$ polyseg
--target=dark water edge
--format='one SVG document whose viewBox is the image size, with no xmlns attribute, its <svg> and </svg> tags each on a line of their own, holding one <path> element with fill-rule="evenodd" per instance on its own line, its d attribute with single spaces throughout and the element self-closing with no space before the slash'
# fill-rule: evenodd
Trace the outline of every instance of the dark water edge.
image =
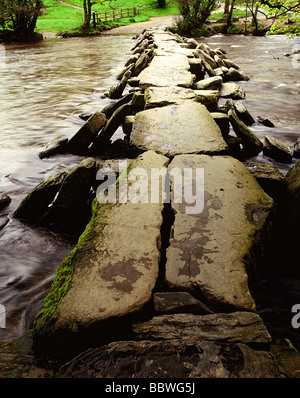
<svg viewBox="0 0 300 398">
<path fill-rule="evenodd" d="M 13 199 L 11 205 L 0 214 L 11 216 L 21 199 L 45 178 L 58 172 L 71 170 L 82 158 L 77 156 L 65 155 L 42 161 L 37 156 L 38 150 L 55 136 L 65 134 L 70 137 L 83 123 L 77 115 L 101 110 L 108 102 L 103 96 L 115 80 L 116 72 L 123 67 L 127 52 L 133 43 L 130 36 L 109 36 L 96 38 L 50 39 L 42 43 L 26 44 L 12 44 L 5 46 L 5 62 L 0 69 L 0 96 L 2 128 L 0 132 L 0 192 L 7 192 Z M 263 142 L 265 134 L 272 134 L 292 145 L 300 135 L 299 95 L 300 91 L 299 69 L 293 68 L 291 59 L 283 55 L 295 46 L 300 45 L 300 40 L 292 41 L 285 37 L 219 36 L 202 39 L 214 48 L 220 47 L 225 49 L 229 58 L 238 64 L 251 77 L 251 81 L 241 83 L 246 92 L 245 104 L 253 117 L 263 116 L 274 121 L 275 128 L 270 129 L 257 123 L 251 128 Z M 29 226 L 11 219 L 6 228 L 0 232 L 0 303 L 6 306 L 8 316 L 6 330 L 0 329 L 0 340 L 19 337 L 30 327 L 43 302 L 54 276 L 55 271 L 61 262 L 72 250 L 74 243 L 57 234 Z M 259 312 L 273 337 L 290 338 L 295 347 L 300 350 L 300 329 L 293 329 L 291 307 L 299 301 L 300 278 L 293 276 L 269 272 L 256 281 L 253 291 Z M 273 160 L 260 153 L 254 160 L 274 164 Z M 295 161 L 290 165 L 275 163 L 284 174 L 292 167 Z M 272 269 L 272 264 L 268 264 L 268 269 Z"/>
</svg>

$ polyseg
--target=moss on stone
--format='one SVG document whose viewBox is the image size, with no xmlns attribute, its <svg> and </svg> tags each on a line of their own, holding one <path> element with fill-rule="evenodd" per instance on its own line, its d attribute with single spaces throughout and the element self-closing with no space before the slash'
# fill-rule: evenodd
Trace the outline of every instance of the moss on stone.
<svg viewBox="0 0 300 398">
<path fill-rule="evenodd" d="M 94 226 L 95 219 L 99 205 L 97 199 L 95 198 L 92 204 L 92 212 L 91 219 L 81 236 L 79 238 L 77 244 L 70 254 L 61 264 L 56 272 L 54 280 L 46 297 L 41 310 L 38 314 L 34 323 L 33 332 L 33 336 L 42 336 L 46 334 L 52 334 L 51 327 L 52 329 L 51 322 L 52 317 L 68 290 L 73 275 L 74 267 L 74 263 L 73 261 L 79 248 L 90 236 Z"/>
</svg>

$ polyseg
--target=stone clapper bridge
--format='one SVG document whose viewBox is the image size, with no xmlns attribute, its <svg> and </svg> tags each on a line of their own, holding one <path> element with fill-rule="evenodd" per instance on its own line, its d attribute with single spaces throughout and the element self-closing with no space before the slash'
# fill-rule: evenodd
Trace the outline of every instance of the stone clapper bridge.
<svg viewBox="0 0 300 398">
<path fill-rule="evenodd" d="M 110 89 L 109 98 L 119 100 L 100 112 L 93 114 L 75 136 L 67 143 L 63 139 L 64 151 L 100 155 L 109 150 L 110 139 L 117 127 L 115 116 L 121 117 L 125 134 L 126 148 L 136 154 L 127 170 L 128 178 L 134 169 L 141 168 L 149 172 L 154 168 L 167 171 L 190 169 L 204 169 L 204 204 L 200 214 L 188 214 L 185 210 L 187 203 L 131 203 L 98 203 L 97 198 L 93 201 L 91 219 L 70 255 L 60 266 L 33 328 L 34 350 L 55 357 L 71 358 L 90 347 L 114 347 L 125 342 L 136 348 L 135 355 L 147 346 L 163 353 L 161 342 L 168 342 L 176 351 L 179 344 L 192 345 L 198 349 L 198 362 L 190 366 L 188 357 L 181 365 L 189 375 L 219 377 L 243 376 L 280 377 L 292 370 L 279 371 L 277 354 L 285 350 L 295 356 L 295 351 L 287 346 L 283 348 L 274 343 L 256 309 L 256 304 L 250 292 L 248 281 L 258 264 L 272 222 L 274 201 L 261 187 L 245 165 L 235 157 L 237 146 L 242 148 L 242 154 L 253 156 L 262 150 L 262 144 L 241 119 L 248 114 L 232 100 L 245 98 L 245 92 L 235 81 L 250 79 L 220 50 L 215 50 L 192 39 L 186 39 L 162 29 L 150 29 L 143 32 L 136 40 L 124 69 L 119 77 L 119 83 Z M 152 356 L 149 374 L 174 376 L 168 369 L 168 356 L 160 366 L 163 372 L 155 371 Z M 87 158 L 72 173 L 76 174 L 82 165 L 95 173 L 96 167 L 94 158 Z M 60 193 L 52 206 L 61 218 L 64 213 Z M 229 99 L 223 107 L 219 105 L 219 97 Z M 135 88 L 123 96 L 123 91 L 128 85 Z M 229 136 L 230 122 L 237 137 Z M 16 213 L 16 218 L 25 219 L 20 209 Z M 114 374 L 107 369 L 101 371 L 103 376 Z M 208 361 L 207 355 L 214 355 L 215 362 Z M 229 365 L 231 353 L 235 353 L 231 359 L 237 365 Z M 171 180 L 171 199 L 175 188 Z M 257 358 L 265 364 L 261 367 L 257 362 Z M 57 140 L 50 150 L 57 149 Z"/>
</svg>

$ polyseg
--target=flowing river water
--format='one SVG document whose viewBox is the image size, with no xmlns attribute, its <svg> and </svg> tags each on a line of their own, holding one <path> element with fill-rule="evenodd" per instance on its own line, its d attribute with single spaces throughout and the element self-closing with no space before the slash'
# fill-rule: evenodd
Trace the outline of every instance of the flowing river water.
<svg viewBox="0 0 300 398">
<path fill-rule="evenodd" d="M 132 45 L 132 35 L 107 36 L 93 38 L 49 39 L 33 44 L 11 44 L 0 47 L 0 112 L 1 116 L 0 141 L 0 193 L 7 193 L 12 199 L 11 204 L 0 212 L 0 217 L 8 216 L 11 220 L 0 232 L 0 303 L 6 307 L 6 328 L 0 328 L 0 340 L 20 337 L 30 328 L 51 283 L 55 272 L 63 259 L 68 256 L 75 244 L 60 235 L 24 224 L 12 217 L 13 212 L 24 197 L 39 183 L 48 177 L 62 171 L 69 171 L 81 161 L 82 157 L 71 155 L 59 155 L 49 159 L 39 160 L 38 153 L 42 146 L 59 135 L 73 136 L 83 122 L 79 115 L 84 113 L 88 114 L 102 109 L 110 101 L 103 96 L 114 82 L 117 72 L 123 68 L 126 58 L 126 54 Z M 228 57 L 234 61 L 252 78 L 242 84 L 246 91 L 245 104 L 254 118 L 262 116 L 273 121 L 276 127 L 271 129 L 258 124 L 251 128 L 262 141 L 267 133 L 285 140 L 291 147 L 300 135 L 299 95 L 300 91 L 299 64 L 283 53 L 291 53 L 294 48 L 300 48 L 300 39 L 291 40 L 284 36 L 264 37 L 223 36 L 219 35 L 204 39 L 213 48 L 220 47 L 226 50 Z M 261 154 L 253 160 L 275 163 Z M 292 165 L 277 164 L 285 174 Z"/>
</svg>

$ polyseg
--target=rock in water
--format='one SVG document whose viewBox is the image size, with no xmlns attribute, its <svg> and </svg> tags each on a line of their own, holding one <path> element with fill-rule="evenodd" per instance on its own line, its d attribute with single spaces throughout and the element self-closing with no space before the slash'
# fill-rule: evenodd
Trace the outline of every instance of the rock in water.
<svg viewBox="0 0 300 398">
<path fill-rule="evenodd" d="M 41 159 L 50 157 L 55 155 L 59 153 L 63 153 L 65 149 L 66 145 L 68 141 L 68 137 L 64 136 L 60 136 L 50 141 L 45 147 L 39 154 L 39 156 Z"/>
<path fill-rule="evenodd" d="M 97 135 L 101 129 L 105 126 L 107 120 L 105 114 L 101 112 L 95 112 L 79 130 L 69 141 L 66 148 L 68 152 L 81 155 L 86 153 L 88 149 L 92 142 L 96 139 Z"/>
<path fill-rule="evenodd" d="M 29 223 L 38 223 L 43 215 L 48 211 L 49 206 L 54 199 L 60 188 L 67 174 L 66 172 L 63 172 L 50 177 L 44 181 L 37 185 L 35 189 L 25 197 L 14 213 L 13 217 Z"/>
<path fill-rule="evenodd" d="M 158 245 L 163 218 L 162 217 L 163 203 L 150 203 L 151 168 L 162 169 L 163 179 L 166 175 L 166 167 L 169 161 L 166 157 L 157 154 L 149 150 L 131 163 L 128 178 L 119 179 L 118 191 L 129 195 L 127 203 L 120 203 L 117 196 L 117 202 L 98 205 L 95 198 L 92 220 L 80 239 L 77 247 L 66 261 L 61 264 L 47 298 L 35 324 L 35 343 L 42 351 L 52 350 L 52 355 L 79 352 L 83 347 L 88 348 L 95 340 L 99 344 L 126 336 L 130 316 L 140 310 L 151 300 L 152 292 L 158 278 L 160 253 Z M 142 169 L 148 174 L 136 182 L 136 173 Z M 135 201 L 134 192 L 140 192 L 142 202 Z M 62 286 L 58 292 L 57 285 Z M 126 180 L 129 184 L 126 190 Z"/>
<path fill-rule="evenodd" d="M 287 181 L 283 174 L 279 170 L 276 166 L 270 164 L 254 162 L 246 162 L 245 165 L 247 168 L 256 179 L 265 192 L 274 199 L 278 199 L 282 198 L 286 191 L 287 185 Z"/>
<path fill-rule="evenodd" d="M 221 97 L 227 98 L 238 99 L 244 99 L 246 95 L 244 90 L 242 87 L 235 83 L 223 83 L 221 89 Z"/>
<path fill-rule="evenodd" d="M 11 203 L 11 198 L 6 194 L 1 194 L 0 197 L 0 210 L 1 210 L 7 206 Z"/>
<path fill-rule="evenodd" d="M 194 88 L 198 90 L 206 90 L 204 89 L 213 90 L 218 90 L 220 89 L 223 82 L 223 80 L 221 76 L 215 76 L 213 77 L 212 77 L 205 79 L 199 81 L 194 84 Z"/>
<path fill-rule="evenodd" d="M 85 159 L 70 172 L 66 176 L 54 202 L 40 221 L 41 225 L 48 228 L 73 235 L 81 234 L 89 219 L 90 213 L 90 209 L 89 198 L 91 187 L 95 179 L 96 173 L 96 161 L 92 158 Z"/>
<path fill-rule="evenodd" d="M 257 155 L 263 148 L 263 144 L 259 139 L 237 116 L 234 110 L 230 109 L 228 112 L 229 119 L 235 133 L 241 139 L 244 150 L 248 155 Z"/>
<path fill-rule="evenodd" d="M 289 163 L 293 160 L 292 159 L 293 154 L 291 149 L 288 144 L 287 144 L 283 141 L 279 139 L 269 135 L 266 135 L 265 137 L 263 149 L 264 154 L 278 161 L 278 162 Z"/>
<path fill-rule="evenodd" d="M 105 152 L 109 148 L 110 144 L 110 140 L 116 131 L 119 126 L 121 126 L 126 116 L 128 116 L 131 112 L 131 106 L 128 104 L 124 104 L 117 108 L 114 112 L 97 138 L 94 142 L 91 148 L 91 152 L 95 154 L 101 154 Z"/>
<path fill-rule="evenodd" d="M 166 273 L 166 281 L 169 287 L 192 292 L 199 290 L 208 303 L 218 309 L 234 308 L 255 311 L 255 304 L 248 287 L 248 276 L 246 270 L 251 270 L 256 244 L 258 248 L 262 243 L 258 237 L 262 234 L 273 208 L 273 201 L 261 188 L 255 179 L 241 162 L 228 156 L 186 155 L 179 155 L 174 157 L 169 166 L 171 177 L 173 168 L 175 174 L 171 192 L 172 205 L 175 215 L 175 219 L 170 240 L 170 245 L 167 250 Z M 193 178 L 185 188 L 186 192 L 193 190 L 195 196 L 193 205 L 191 197 L 183 195 L 180 186 L 174 184 L 187 167 L 193 170 L 204 170 L 204 180 L 194 174 Z"/>
</svg>

